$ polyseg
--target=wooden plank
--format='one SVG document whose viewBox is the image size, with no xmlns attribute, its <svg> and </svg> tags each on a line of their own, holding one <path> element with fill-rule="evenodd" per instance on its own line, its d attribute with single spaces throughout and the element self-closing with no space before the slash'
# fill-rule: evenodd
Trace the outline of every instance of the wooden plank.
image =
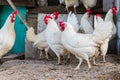
<svg viewBox="0 0 120 80">
<path fill-rule="evenodd" d="M 31 7 L 35 7 L 35 0 L 12 0 L 15 5 L 18 6 L 22 6 Z M 6 0 L 0 0 L 0 5 L 9 5 Z"/>
<path fill-rule="evenodd" d="M 10 54 L 2 57 L 1 60 L 2 62 L 10 60 L 19 59 L 24 59 L 24 53 L 20 53 L 22 54 Z"/>
<path fill-rule="evenodd" d="M 40 57 L 40 55 L 39 50 L 34 47 L 33 48 L 33 43 L 29 42 L 26 38 L 25 51 L 25 59 L 39 59 Z"/>
<path fill-rule="evenodd" d="M 57 6 L 59 4 L 59 0 L 48 0 L 48 5 L 51 6 Z"/>
<path fill-rule="evenodd" d="M 28 7 L 28 13 L 31 14 L 44 13 L 51 13 L 55 11 L 58 11 L 62 14 L 67 14 L 67 12 L 63 10 L 65 10 L 65 7 L 63 6 L 45 6 L 43 7 L 30 8 L 30 10 Z M 80 5 L 82 6 L 77 7 L 77 13 L 81 14 L 85 13 L 86 10 L 85 10 L 84 6 Z M 103 13 L 102 8 L 94 8 L 93 10 L 92 8 L 92 13 L 95 13 L 93 14 L 98 13 L 102 13 L 102 11 Z M 71 7 L 68 9 L 73 11 L 73 8 Z"/>
</svg>

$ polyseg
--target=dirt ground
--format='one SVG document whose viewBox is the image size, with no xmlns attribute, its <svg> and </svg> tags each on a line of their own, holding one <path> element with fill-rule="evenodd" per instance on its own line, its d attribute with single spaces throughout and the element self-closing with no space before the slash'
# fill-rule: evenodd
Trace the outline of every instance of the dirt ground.
<svg viewBox="0 0 120 80">
<path fill-rule="evenodd" d="M 74 57 L 72 57 L 72 61 L 70 63 L 66 63 L 65 60 L 62 60 L 62 64 L 61 65 L 57 65 L 56 62 L 58 61 L 54 60 L 49 60 L 49 61 L 45 59 L 39 60 L 11 60 L 7 61 L 2 64 L 1 63 L 0 70 L 0 80 L 120 80 L 120 56 L 118 57 L 117 55 L 109 54 L 105 57 L 107 58 L 107 62 L 103 65 L 101 66 L 96 66 L 92 65 L 92 69 L 88 72 L 87 71 L 87 65 L 85 61 L 83 62 L 80 68 L 80 70 L 75 71 L 74 69 L 78 63 L 78 60 Z M 97 62 L 99 62 L 101 61 L 101 57 L 100 56 L 97 60 Z"/>
</svg>

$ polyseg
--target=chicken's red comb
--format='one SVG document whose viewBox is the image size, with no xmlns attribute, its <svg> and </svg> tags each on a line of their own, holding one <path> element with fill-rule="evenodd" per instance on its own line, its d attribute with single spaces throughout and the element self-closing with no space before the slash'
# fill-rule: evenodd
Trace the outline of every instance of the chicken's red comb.
<svg viewBox="0 0 120 80">
<path fill-rule="evenodd" d="M 57 11 L 55 11 L 51 14 L 58 15 L 59 15 L 59 12 Z"/>
<path fill-rule="evenodd" d="M 12 12 L 12 15 L 14 15 L 18 13 L 17 9 L 16 11 Z"/>
<path fill-rule="evenodd" d="M 117 10 L 117 8 L 118 7 L 114 6 L 111 8 Z"/>
<path fill-rule="evenodd" d="M 48 24 L 47 19 L 51 19 L 53 18 L 49 15 L 45 15 L 44 20 L 45 24 Z"/>
<path fill-rule="evenodd" d="M 87 9 L 86 12 L 88 12 L 90 15 L 92 11 L 90 10 L 92 9 Z"/>
<path fill-rule="evenodd" d="M 49 15 L 45 15 L 44 19 L 48 18 L 52 18 L 51 19 L 53 18 Z"/>
<path fill-rule="evenodd" d="M 101 16 L 103 15 L 99 14 L 94 15 L 96 16 L 103 17 Z"/>
<path fill-rule="evenodd" d="M 55 19 L 58 19 L 59 12 L 57 11 L 56 11 L 52 13 L 54 15 Z"/>
<path fill-rule="evenodd" d="M 15 19 L 15 15 L 19 12 L 17 10 L 13 12 L 12 13 L 10 17 L 11 17 L 11 22 L 13 23 L 15 21 L 14 17 Z"/>
</svg>

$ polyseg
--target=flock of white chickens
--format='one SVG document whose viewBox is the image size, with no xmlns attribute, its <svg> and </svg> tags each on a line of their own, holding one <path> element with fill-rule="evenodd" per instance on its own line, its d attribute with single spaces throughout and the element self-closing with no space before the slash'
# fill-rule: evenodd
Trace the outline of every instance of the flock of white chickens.
<svg viewBox="0 0 120 80">
<path fill-rule="evenodd" d="M 78 23 L 79 23 L 77 18 L 75 14 L 71 12 L 69 12 L 68 17 L 66 22 L 61 21 L 58 23 L 55 21 L 59 18 L 59 14 L 58 12 L 54 12 L 50 15 L 48 15 L 44 16 L 44 22 L 46 25 L 47 26 L 45 30 L 42 32 L 36 35 L 35 36 L 34 29 L 31 27 L 27 32 L 27 39 L 30 41 L 34 42 L 34 46 L 41 50 L 45 49 L 46 54 L 46 58 L 49 59 L 48 52 L 49 48 L 51 48 L 56 55 L 58 59 L 58 64 L 60 64 L 61 60 L 60 55 L 65 55 L 69 56 L 66 58 L 70 59 L 70 54 L 73 54 L 79 61 L 79 63 L 75 69 L 75 70 L 79 69 L 80 66 L 83 60 L 87 60 L 86 61 L 90 70 L 91 67 L 90 60 L 88 59 L 92 58 L 93 60 L 94 65 L 99 65 L 99 64 L 95 62 L 95 59 L 99 54 L 103 56 L 103 62 L 106 62 L 105 58 L 108 48 L 108 44 L 110 40 L 111 39 L 115 36 L 116 32 L 116 28 L 113 21 L 113 15 L 115 15 L 117 11 L 117 10 L 116 6 L 113 6 L 107 13 L 104 20 L 99 13 L 94 16 L 94 26 L 91 26 L 91 25 L 88 20 L 91 14 L 91 10 L 90 9 L 86 10 L 86 12 L 82 17 L 80 22 L 80 26 Z"/>
<path fill-rule="evenodd" d="M 39 49 L 42 50 L 44 49 L 45 50 L 46 58 L 49 59 L 48 52 L 49 48 L 51 48 L 56 55 L 58 59 L 58 64 L 62 63 L 61 62 L 61 58 L 60 57 L 61 55 L 65 55 L 69 56 L 66 58 L 70 59 L 70 54 L 73 54 L 79 61 L 79 63 L 75 69 L 76 70 L 78 70 L 79 69 L 82 62 L 84 60 L 86 61 L 88 65 L 88 69 L 92 68 L 91 67 L 90 60 L 91 57 L 93 60 L 94 65 L 99 65 L 95 62 L 95 58 L 99 55 L 102 55 L 103 57 L 103 62 L 106 62 L 105 58 L 108 48 L 108 44 L 110 40 L 111 39 L 115 36 L 116 32 L 116 28 L 113 21 L 113 15 L 115 15 L 117 11 L 117 10 L 116 6 L 113 6 L 107 13 L 104 19 L 102 18 L 100 14 L 96 14 L 94 17 L 94 26 L 91 26 L 91 25 L 88 20 L 91 14 L 91 10 L 87 8 L 89 7 L 87 6 L 85 6 L 87 10 L 86 11 L 82 17 L 80 23 L 80 25 L 78 24 L 79 22 L 75 14 L 71 12 L 69 12 L 68 17 L 66 22 L 61 21 L 60 20 L 58 24 L 56 21 L 59 17 L 59 12 L 54 12 L 50 15 L 48 15 L 44 16 L 44 22 L 46 25 L 47 26 L 45 30 L 42 32 L 36 35 L 35 34 L 34 30 L 32 27 L 27 30 L 26 39 L 34 43 L 33 45 Z M 2 35 L 0 35 L 0 57 L 1 57 L 7 53 L 12 47 L 14 44 L 15 39 L 14 24 L 15 16 L 17 13 L 17 11 L 14 11 L 8 18 L 5 23 L 3 27 L 1 28 L 0 33 L 4 34 Z M 65 2 L 66 4 L 66 1 L 70 1 L 69 0 L 65 0 Z M 80 0 L 84 2 L 86 0 Z M 66 6 L 68 6 L 67 4 Z M 13 36 L 10 36 L 11 35 Z"/>
</svg>

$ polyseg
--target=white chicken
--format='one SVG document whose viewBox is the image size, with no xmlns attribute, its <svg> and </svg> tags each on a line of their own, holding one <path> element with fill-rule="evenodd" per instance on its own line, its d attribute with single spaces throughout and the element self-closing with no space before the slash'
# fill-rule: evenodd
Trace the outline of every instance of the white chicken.
<svg viewBox="0 0 120 80">
<path fill-rule="evenodd" d="M 44 18 L 44 21 L 47 26 L 45 36 L 46 34 L 46 40 L 49 46 L 57 56 L 58 58 L 58 64 L 60 64 L 60 55 L 67 54 L 68 54 L 68 58 L 70 58 L 69 52 L 67 53 L 65 48 L 64 47 L 61 42 L 61 31 L 60 31 L 58 26 L 56 22 L 54 20 L 50 15 L 46 15 Z"/>
<path fill-rule="evenodd" d="M 96 14 L 94 17 L 94 29 L 96 29 L 97 25 L 100 23 L 104 22 L 103 18 L 102 18 L 101 14 Z M 107 48 L 109 47 L 104 45 L 108 45 L 109 39 L 110 38 L 106 39 L 105 39 L 101 45 L 100 48 L 101 55 L 103 52 L 107 52 Z M 96 65 L 100 65 L 102 64 L 97 64 L 95 61 L 95 57 L 93 57 L 93 63 Z M 104 57 L 103 58 L 104 60 Z"/>
<path fill-rule="evenodd" d="M 32 26 L 31 28 L 29 28 L 27 32 L 27 36 L 26 36 L 28 41 L 33 42 L 33 46 L 34 46 L 40 50 L 41 50 L 45 49 L 46 59 L 49 59 L 48 53 L 49 47 L 46 41 L 45 34 L 45 30 L 42 32 L 36 35 Z M 41 51 L 40 56 L 41 58 L 42 53 Z"/>
<path fill-rule="evenodd" d="M 0 58 L 6 54 L 13 46 L 15 41 L 15 35 L 14 26 L 14 22 L 16 17 L 17 11 L 14 11 L 13 13 L 9 15 L 4 25 L 0 30 Z"/>
<path fill-rule="evenodd" d="M 89 34 L 93 33 L 93 28 L 88 20 L 91 14 L 91 10 L 89 8 L 87 11 L 86 9 L 86 13 L 82 16 L 80 23 L 80 26 L 84 33 Z"/>
<path fill-rule="evenodd" d="M 84 3 L 83 4 L 86 9 L 89 9 L 95 6 L 96 6 L 97 0 L 80 0 L 82 2 L 80 3 Z"/>
<path fill-rule="evenodd" d="M 107 13 L 105 17 L 105 22 L 111 21 L 113 26 L 113 31 L 112 29 L 111 37 L 105 40 L 103 44 L 101 46 L 101 55 L 103 56 L 103 60 L 104 64 L 106 61 L 105 57 L 108 49 L 109 40 L 114 38 L 116 35 L 116 27 L 113 21 L 113 15 L 115 15 L 117 11 L 117 7 L 115 6 L 113 6 L 112 9 L 110 9 Z"/>
<path fill-rule="evenodd" d="M 27 32 L 27 36 L 26 36 L 28 41 L 30 41 L 34 43 L 33 45 L 39 49 L 41 50 L 45 49 L 46 58 L 49 59 L 48 53 L 49 47 L 46 41 L 45 32 L 45 30 L 42 32 L 36 35 L 33 28 L 31 28 L 33 27 L 29 28 Z M 58 17 L 59 13 L 58 12 L 54 12 L 51 14 L 52 18 L 56 20 Z M 41 53 L 40 55 L 42 55 Z"/>
<path fill-rule="evenodd" d="M 62 43 L 67 50 L 69 51 L 79 59 L 79 63 L 75 69 L 75 70 L 79 69 L 80 66 L 84 58 L 86 60 L 89 68 L 90 70 L 91 66 L 89 59 L 91 57 L 97 56 L 99 53 L 99 49 L 100 45 L 103 41 L 104 40 L 108 38 L 112 32 L 112 23 L 110 21 L 106 23 L 103 23 L 105 22 L 97 24 L 97 26 L 94 32 L 92 33 L 94 34 L 86 34 L 76 33 L 73 28 L 71 24 L 67 22 L 59 22 L 60 29 L 62 30 L 62 34 L 61 39 L 62 39 Z M 105 29 L 103 28 L 106 27 Z M 106 32 L 107 30 L 107 34 Z"/>
<path fill-rule="evenodd" d="M 74 12 L 77 13 L 76 8 L 77 7 L 79 6 L 79 0 L 65 0 L 65 3 L 67 12 L 69 12 L 68 8 L 73 6 L 74 8 Z"/>
<path fill-rule="evenodd" d="M 113 6 L 107 13 L 105 17 L 105 18 L 106 23 L 107 21 L 111 21 L 112 22 L 114 26 L 113 27 L 113 32 L 112 37 L 113 39 L 116 35 L 116 27 L 114 23 L 113 16 L 114 15 L 117 13 L 117 7 L 115 6 Z"/>
</svg>

